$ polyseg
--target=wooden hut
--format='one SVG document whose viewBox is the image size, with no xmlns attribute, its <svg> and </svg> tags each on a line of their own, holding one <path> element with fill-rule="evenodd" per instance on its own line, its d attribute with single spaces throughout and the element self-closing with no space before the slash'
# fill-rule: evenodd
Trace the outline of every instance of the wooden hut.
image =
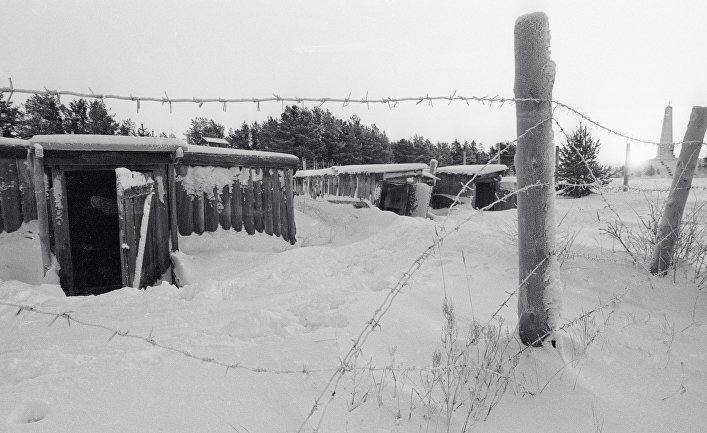
<svg viewBox="0 0 707 433">
<path fill-rule="evenodd" d="M 209 137 L 202 137 L 197 144 L 202 146 L 217 147 L 226 148 L 229 146 L 229 142 L 223 138 Z"/>
<path fill-rule="evenodd" d="M 431 202 L 431 206 L 436 209 L 449 207 L 459 194 L 459 205 L 469 205 L 477 209 L 483 208 L 495 202 L 499 196 L 499 183 L 502 173 L 508 170 L 508 166 L 501 164 L 490 164 L 486 165 L 462 165 L 439 167 L 436 174 L 438 179 Z M 493 210 L 500 210 L 503 205 L 494 205 Z"/>
<path fill-rule="evenodd" d="M 292 155 L 190 146 L 180 140 L 167 138 L 79 135 L 48 135 L 34 137 L 27 142 L 4 143 L 0 148 L 0 175 L 8 171 L 13 157 L 15 167 L 25 166 L 33 181 L 22 183 L 20 170 L 10 176 L 20 188 L 0 197 L 4 216 L 6 207 L 15 215 L 19 207 L 12 201 L 20 197 L 20 214 L 23 220 L 38 218 L 43 264 L 46 272 L 53 266 L 52 253 L 56 259 L 61 286 L 67 295 L 97 294 L 126 286 L 145 287 L 164 277 L 170 278 L 170 252 L 178 249 L 178 234 L 187 235 L 221 228 L 240 230 L 244 227 L 249 234 L 259 231 L 278 235 L 290 243 L 296 242 L 291 181 L 298 159 Z M 24 184 L 32 185 L 38 199 L 34 202 L 35 214 L 29 213 L 34 194 L 25 189 Z M 17 229 L 16 217 L 12 215 L 10 227 Z M 278 207 L 277 222 L 272 218 Z"/>
<path fill-rule="evenodd" d="M 297 194 L 315 197 L 347 197 L 367 202 L 383 210 L 395 212 L 400 215 L 425 216 L 427 212 L 431 188 L 436 178 L 428 165 L 420 163 L 410 163 L 408 164 L 382 164 L 335 166 L 330 168 L 317 170 L 299 170 L 295 175 L 295 186 Z"/>
</svg>

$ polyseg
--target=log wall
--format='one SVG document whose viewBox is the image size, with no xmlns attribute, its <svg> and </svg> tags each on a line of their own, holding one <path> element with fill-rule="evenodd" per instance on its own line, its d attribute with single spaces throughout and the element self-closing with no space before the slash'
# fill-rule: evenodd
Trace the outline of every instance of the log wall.
<svg viewBox="0 0 707 433">
<path fill-rule="evenodd" d="M 176 188 L 178 226 L 180 235 L 185 236 L 195 233 L 212 232 L 220 227 L 226 230 L 245 231 L 251 236 L 257 232 L 280 237 L 292 244 L 296 242 L 296 230 L 294 216 L 292 177 L 292 169 L 259 167 L 215 168 L 217 170 L 229 170 L 233 175 L 230 184 L 223 184 L 223 176 L 214 177 L 212 184 L 203 184 L 204 179 L 200 179 L 202 190 L 195 191 L 187 187 L 185 180 L 195 173 L 199 166 L 179 165 L 177 169 Z"/>
<path fill-rule="evenodd" d="M 333 196 L 355 198 L 364 201 L 369 201 L 373 206 L 378 206 L 384 175 L 383 173 L 369 173 L 367 174 L 344 174 L 302 177 L 294 178 L 295 190 L 298 195 L 307 195 L 313 198 L 321 196 Z"/>
<path fill-rule="evenodd" d="M 14 232 L 24 223 L 37 219 L 37 212 L 33 181 L 33 161 L 28 157 L 0 155 L 0 232 Z"/>
</svg>

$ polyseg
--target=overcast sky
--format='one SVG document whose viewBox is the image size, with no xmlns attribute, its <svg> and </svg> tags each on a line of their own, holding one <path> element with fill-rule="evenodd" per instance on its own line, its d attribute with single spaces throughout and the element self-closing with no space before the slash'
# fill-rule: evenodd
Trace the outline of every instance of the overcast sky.
<svg viewBox="0 0 707 433">
<path fill-rule="evenodd" d="M 10 77 L 17 88 L 89 91 L 124 95 L 186 97 L 267 97 L 274 93 L 281 96 L 316 97 L 394 97 L 441 95 L 513 96 L 513 29 L 516 18 L 526 12 L 543 11 L 549 16 L 552 35 L 552 56 L 558 67 L 553 98 L 573 106 L 609 127 L 648 140 L 659 141 L 664 108 L 669 100 L 674 108 L 674 141 L 682 140 L 692 105 L 707 105 L 707 4 L 704 0 L 538 1 L 334 1 L 56 1 L 4 0 L 2 10 L 2 42 L 0 46 L 0 81 Z M 476 140 L 488 145 L 515 138 L 515 107 L 441 102 L 433 104 L 399 104 L 393 111 L 385 106 L 327 104 L 323 106 L 339 117 L 359 116 L 365 124 L 374 123 L 393 140 L 419 134 L 433 141 Z M 129 117 L 158 133 L 164 131 L 181 137 L 194 116 L 213 118 L 227 128 L 281 114 L 280 103 L 263 104 L 259 113 L 254 104 L 230 105 L 224 114 L 221 105 L 176 104 L 171 115 L 166 105 L 143 103 L 138 114 L 134 103 L 106 101 L 118 120 Z M 626 141 L 590 126 L 593 135 L 603 143 L 601 159 L 608 162 L 622 161 Z M 581 119 L 558 108 L 555 116 L 567 130 L 575 128 Z M 631 144 L 634 157 L 644 159 L 656 156 L 654 146 Z M 20 103 L 26 98 L 15 94 L 13 100 Z"/>
</svg>

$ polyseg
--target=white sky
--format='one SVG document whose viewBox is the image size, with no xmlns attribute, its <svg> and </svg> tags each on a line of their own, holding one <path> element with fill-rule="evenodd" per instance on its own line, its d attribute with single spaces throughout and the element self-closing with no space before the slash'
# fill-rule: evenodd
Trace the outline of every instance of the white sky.
<svg viewBox="0 0 707 433">
<path fill-rule="evenodd" d="M 648 140 L 659 141 L 664 107 L 670 101 L 674 109 L 674 141 L 682 140 L 692 105 L 707 105 L 707 4 L 704 0 L 538 1 L 329 1 L 51 1 L 5 0 L 2 8 L 1 81 L 10 77 L 17 88 L 69 90 L 160 97 L 166 92 L 171 97 L 265 97 L 269 96 L 326 97 L 391 97 L 441 95 L 513 96 L 513 30 L 515 19 L 524 12 L 543 11 L 549 16 L 552 35 L 552 56 L 558 67 L 553 98 L 573 106 L 609 127 Z M 433 141 L 473 138 L 487 145 L 515 138 L 515 108 L 507 106 L 439 102 L 434 105 L 408 103 L 391 110 L 383 106 L 327 104 L 323 106 L 342 119 L 357 114 L 366 124 L 375 123 L 393 140 L 420 134 Z M 281 104 L 263 104 L 259 113 L 254 104 L 229 105 L 226 114 L 219 105 L 175 104 L 172 111 L 158 103 L 143 103 L 139 114 L 133 102 L 107 101 L 119 120 L 128 117 L 155 130 L 183 134 L 193 116 L 211 117 L 227 128 L 281 114 Z M 626 140 L 589 127 L 603 145 L 601 159 L 606 162 L 623 161 Z M 654 157 L 655 147 L 631 143 L 635 160 Z M 555 117 L 570 131 L 581 119 L 558 109 Z M 15 94 L 13 100 L 20 103 L 26 98 Z"/>
</svg>

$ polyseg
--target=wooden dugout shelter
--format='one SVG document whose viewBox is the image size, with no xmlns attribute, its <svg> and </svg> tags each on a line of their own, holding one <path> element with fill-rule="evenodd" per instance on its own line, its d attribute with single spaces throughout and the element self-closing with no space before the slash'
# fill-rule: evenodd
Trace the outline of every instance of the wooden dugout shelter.
<svg viewBox="0 0 707 433">
<path fill-rule="evenodd" d="M 295 183 L 296 193 L 300 195 L 335 197 L 346 197 L 368 202 L 382 210 L 392 211 L 400 215 L 426 216 L 431 188 L 437 178 L 427 164 L 419 163 L 408 163 L 406 164 L 380 164 L 336 166 L 325 169 L 313 170 L 300 170 L 295 175 Z M 433 160 L 432 167 L 437 163 Z"/>
<path fill-rule="evenodd" d="M 82 135 L 48 135 L 34 137 L 28 141 L 3 139 L 0 143 L 0 218 L 4 231 L 15 231 L 23 223 L 37 218 L 45 273 L 57 263 L 61 286 L 67 295 L 97 294 L 126 286 L 145 287 L 164 277 L 170 277 L 170 252 L 178 250 L 178 234 L 187 235 L 222 229 L 244 230 L 249 234 L 260 232 L 281 237 L 292 244 L 296 241 L 291 175 L 299 160 L 291 155 L 185 145 L 182 140 L 165 138 Z"/>
<path fill-rule="evenodd" d="M 481 165 L 460 165 L 440 167 L 437 172 L 438 179 L 432 199 L 432 207 L 437 209 L 449 207 L 457 195 L 462 191 L 459 198 L 459 204 L 466 204 L 478 209 L 489 205 L 496 201 L 501 194 L 500 183 L 502 173 L 508 170 L 508 166 L 501 164 L 493 164 Z M 507 208 L 505 203 L 497 203 L 491 210 L 501 210 Z M 463 186 L 470 182 L 465 190 Z"/>
</svg>

